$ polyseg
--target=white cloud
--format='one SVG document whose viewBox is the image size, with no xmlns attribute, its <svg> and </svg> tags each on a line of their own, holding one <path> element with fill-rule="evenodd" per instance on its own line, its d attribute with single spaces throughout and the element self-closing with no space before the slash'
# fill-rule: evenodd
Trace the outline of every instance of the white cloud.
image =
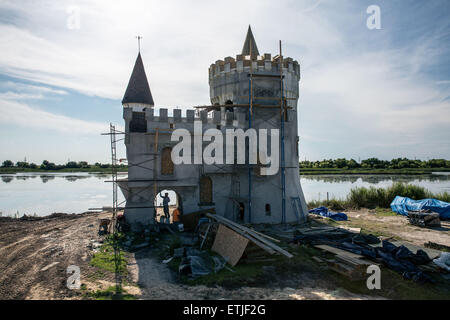
<svg viewBox="0 0 450 320">
<path fill-rule="evenodd" d="M 26 128 L 36 128 L 59 132 L 74 135 L 88 135 L 104 133 L 109 131 L 109 125 L 104 123 L 93 122 L 76 119 L 62 115 L 55 114 L 34 108 L 31 107 L 26 104 L 7 100 L 0 100 L 0 111 L 2 115 L 0 118 L 0 123 L 9 125 L 14 124 Z"/>
</svg>

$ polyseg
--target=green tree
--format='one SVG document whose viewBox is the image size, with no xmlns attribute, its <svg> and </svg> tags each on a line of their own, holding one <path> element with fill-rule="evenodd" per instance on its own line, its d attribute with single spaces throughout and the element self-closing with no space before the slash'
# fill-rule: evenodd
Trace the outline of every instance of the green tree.
<svg viewBox="0 0 450 320">
<path fill-rule="evenodd" d="M 10 160 L 5 160 L 4 162 L 3 160 L 2 167 L 13 167 L 14 163 Z"/>
<path fill-rule="evenodd" d="M 16 167 L 21 168 L 29 168 L 29 164 L 27 162 L 23 161 L 20 161 L 16 163 Z"/>
</svg>

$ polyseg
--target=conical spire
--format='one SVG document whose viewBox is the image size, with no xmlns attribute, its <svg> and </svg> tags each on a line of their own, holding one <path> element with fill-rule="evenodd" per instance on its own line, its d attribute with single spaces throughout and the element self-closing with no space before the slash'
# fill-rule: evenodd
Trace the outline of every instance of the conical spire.
<svg viewBox="0 0 450 320">
<path fill-rule="evenodd" d="M 251 47 L 251 53 L 254 57 L 254 55 L 259 55 L 259 52 L 257 47 L 256 42 L 252 33 L 252 31 L 250 26 L 249 24 L 248 30 L 244 44 L 242 51 L 242 55 L 250 55 L 250 45 Z"/>
<path fill-rule="evenodd" d="M 130 103 L 141 103 L 145 104 L 154 105 L 154 103 L 145 72 L 144 67 L 141 56 L 139 51 L 132 73 L 124 96 L 121 104 Z"/>
</svg>

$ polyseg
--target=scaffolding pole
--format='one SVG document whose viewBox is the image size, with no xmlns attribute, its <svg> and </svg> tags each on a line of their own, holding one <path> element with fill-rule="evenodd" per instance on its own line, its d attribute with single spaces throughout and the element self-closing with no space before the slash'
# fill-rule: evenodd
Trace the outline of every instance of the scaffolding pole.
<svg viewBox="0 0 450 320">
<path fill-rule="evenodd" d="M 112 211 L 112 229 L 113 233 L 117 233 L 117 226 L 116 219 L 117 217 L 118 203 L 117 172 L 117 162 L 116 137 L 116 133 L 115 126 L 110 123 L 110 128 L 111 150 L 111 165 L 113 188 Z"/>
<path fill-rule="evenodd" d="M 283 95 L 284 91 L 283 80 L 283 64 L 282 47 L 282 43 L 280 39 L 279 43 L 280 59 L 280 103 L 281 111 L 280 115 L 281 119 L 281 132 L 280 136 L 281 142 L 281 175 L 282 197 L 282 224 L 286 224 L 286 196 L 285 167 L 285 127 L 284 129 L 285 121 L 285 107 L 284 103 L 285 103 Z"/>
<path fill-rule="evenodd" d="M 253 100 L 252 84 L 253 76 L 253 71 L 252 48 L 252 41 L 250 38 L 250 62 L 249 85 L 249 101 L 248 118 L 249 116 L 248 125 L 250 129 L 252 126 L 252 122 Z M 252 205 L 252 168 L 250 164 L 250 148 L 248 148 L 249 152 L 248 153 L 248 205 L 248 211 L 249 223 L 251 223 Z"/>
</svg>

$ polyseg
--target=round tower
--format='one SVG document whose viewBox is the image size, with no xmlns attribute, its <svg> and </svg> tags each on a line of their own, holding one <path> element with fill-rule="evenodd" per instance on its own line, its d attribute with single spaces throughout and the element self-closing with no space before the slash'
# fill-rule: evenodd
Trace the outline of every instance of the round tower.
<svg viewBox="0 0 450 320">
<path fill-rule="evenodd" d="M 299 167 L 299 146 L 297 112 L 297 104 L 299 96 L 300 67 L 298 62 L 289 57 L 285 58 L 267 53 L 260 56 L 250 25 L 247 34 L 241 54 L 236 55 L 236 58 L 227 57 L 212 64 L 209 69 L 209 79 L 211 104 L 221 110 L 221 113 L 233 112 L 233 119 L 246 118 L 249 127 L 256 129 L 280 129 L 280 169 L 276 175 L 263 177 L 259 176 L 248 177 L 244 171 L 239 177 L 239 181 L 248 191 L 246 195 L 241 191 L 241 196 L 250 198 L 249 202 L 252 215 L 251 222 L 277 223 L 282 222 L 302 222 L 306 220 L 307 209 L 302 189 L 300 184 Z M 274 214 L 256 216 L 256 213 L 266 212 L 268 206 Z M 285 106 L 285 116 L 282 122 L 280 104 Z M 249 110 L 250 100 L 252 107 L 251 117 Z"/>
<path fill-rule="evenodd" d="M 269 105 L 279 105 L 279 99 L 281 95 L 280 88 L 280 64 L 281 60 L 279 55 L 273 56 L 269 53 L 260 56 L 250 25 L 247 34 L 241 54 L 236 55 L 236 58 L 231 57 L 227 57 L 223 60 L 219 60 L 210 66 L 209 72 L 210 97 L 212 105 L 239 104 L 249 104 L 249 75 L 251 71 L 254 76 L 253 81 L 253 88 L 254 104 Z M 283 94 L 287 101 L 289 107 L 296 109 L 299 95 L 300 66 L 298 62 L 289 57 L 283 59 L 282 73 L 284 78 L 283 81 Z M 257 77 L 264 74 L 266 77 Z"/>
</svg>

